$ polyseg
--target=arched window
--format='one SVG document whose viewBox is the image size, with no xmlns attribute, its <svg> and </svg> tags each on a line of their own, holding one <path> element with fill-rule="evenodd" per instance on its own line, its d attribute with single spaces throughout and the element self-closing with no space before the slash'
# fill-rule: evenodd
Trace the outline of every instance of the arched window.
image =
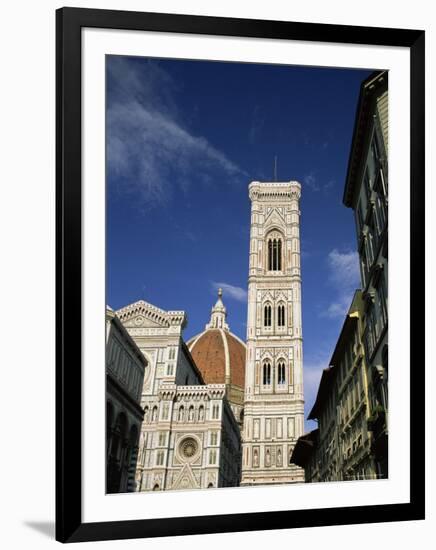
<svg viewBox="0 0 436 550">
<path fill-rule="evenodd" d="M 282 239 L 276 235 L 272 235 L 268 240 L 268 271 L 281 271 L 282 267 Z"/>
<path fill-rule="evenodd" d="M 109 453 L 112 445 L 112 433 L 114 414 L 114 408 L 111 402 L 107 401 L 106 420 L 106 447 L 107 457 L 109 457 Z"/>
<path fill-rule="evenodd" d="M 114 414 L 114 408 L 111 402 L 107 401 L 106 417 L 106 421 L 107 437 L 109 438 L 111 432 Z"/>
<path fill-rule="evenodd" d="M 117 460 L 121 460 L 122 456 L 122 446 L 124 441 L 126 437 L 127 427 L 127 418 L 124 413 L 120 413 L 117 418 L 115 425 L 112 441 L 111 455 Z"/>
<path fill-rule="evenodd" d="M 149 408 L 147 405 L 144 409 L 144 422 L 148 422 L 149 418 Z"/>
<path fill-rule="evenodd" d="M 271 322 L 272 316 L 271 318 L 272 309 L 270 304 L 266 304 L 264 307 L 264 325 L 265 327 L 269 327 L 271 326 Z"/>
<path fill-rule="evenodd" d="M 158 409 L 156 405 L 154 408 L 153 406 L 152 415 L 152 422 L 153 422 L 157 421 L 157 417 Z"/>
<path fill-rule="evenodd" d="M 265 362 L 263 366 L 263 385 L 270 385 L 271 383 L 271 366 L 269 362 Z"/>
<path fill-rule="evenodd" d="M 285 326 L 285 307 L 283 304 L 279 304 L 277 312 L 278 326 L 281 327 Z"/>
<path fill-rule="evenodd" d="M 194 419 L 194 407 L 192 404 L 189 408 L 189 415 L 188 417 L 189 421 L 193 421 Z"/>
<path fill-rule="evenodd" d="M 282 261 L 282 243 L 281 239 L 278 239 L 277 242 L 277 260 L 276 258 L 277 266 L 277 270 L 280 271 L 281 271 L 282 267 L 281 265 Z"/>
<path fill-rule="evenodd" d="M 179 408 L 178 417 L 178 421 L 183 421 L 184 417 L 184 408 L 182 404 Z"/>
<path fill-rule="evenodd" d="M 286 382 L 286 374 L 285 363 L 282 361 L 281 360 L 278 364 L 278 385 L 284 385 Z"/>
<path fill-rule="evenodd" d="M 199 421 L 203 421 L 204 419 L 204 407 L 201 405 L 200 404 L 199 411 L 199 417 L 198 415 Z"/>
</svg>

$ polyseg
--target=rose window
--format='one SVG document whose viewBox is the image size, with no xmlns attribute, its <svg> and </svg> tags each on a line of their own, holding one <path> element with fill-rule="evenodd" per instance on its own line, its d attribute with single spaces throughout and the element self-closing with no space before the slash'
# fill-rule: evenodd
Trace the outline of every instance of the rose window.
<svg viewBox="0 0 436 550">
<path fill-rule="evenodd" d="M 198 444 L 196 440 L 192 438 L 186 438 L 181 442 L 180 447 L 180 452 L 183 457 L 187 459 L 191 459 L 192 458 L 197 454 L 198 448 Z"/>
</svg>

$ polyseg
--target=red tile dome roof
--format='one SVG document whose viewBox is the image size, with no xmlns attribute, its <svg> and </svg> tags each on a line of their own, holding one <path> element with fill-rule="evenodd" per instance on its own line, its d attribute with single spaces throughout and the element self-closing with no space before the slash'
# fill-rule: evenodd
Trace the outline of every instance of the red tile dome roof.
<svg viewBox="0 0 436 550">
<path fill-rule="evenodd" d="M 239 386 L 243 389 L 245 382 L 245 369 L 246 347 L 244 343 L 235 336 L 226 330 L 212 328 L 191 339 L 187 344 L 193 358 L 204 379 L 206 384 L 222 383 L 233 384 Z"/>
</svg>

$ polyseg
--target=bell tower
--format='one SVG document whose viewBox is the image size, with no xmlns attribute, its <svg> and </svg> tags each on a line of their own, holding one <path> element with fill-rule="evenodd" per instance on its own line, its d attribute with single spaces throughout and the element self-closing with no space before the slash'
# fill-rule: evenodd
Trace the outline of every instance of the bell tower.
<svg viewBox="0 0 436 550">
<path fill-rule="evenodd" d="M 249 186 L 249 195 L 251 202 L 251 218 L 248 289 L 247 344 L 244 408 L 242 474 L 241 485 L 278 484 L 304 481 L 304 470 L 294 465 L 290 465 L 290 459 L 296 440 L 304 433 L 304 413 L 301 298 L 300 241 L 299 227 L 300 221 L 299 201 L 301 194 L 301 186 L 297 181 L 285 182 L 252 182 Z"/>
</svg>

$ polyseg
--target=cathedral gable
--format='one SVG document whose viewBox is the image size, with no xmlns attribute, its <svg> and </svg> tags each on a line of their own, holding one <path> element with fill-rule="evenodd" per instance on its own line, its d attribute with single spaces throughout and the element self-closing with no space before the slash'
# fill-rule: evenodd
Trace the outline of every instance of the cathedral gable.
<svg viewBox="0 0 436 550">
<path fill-rule="evenodd" d="M 186 322 L 186 317 L 184 312 L 180 311 L 165 311 L 147 302 L 141 300 L 117 310 L 117 315 L 125 327 L 130 328 L 140 327 L 149 328 L 167 328 L 171 326 L 184 326 Z"/>
<path fill-rule="evenodd" d="M 122 323 L 127 328 L 141 327 L 148 328 L 159 328 L 166 327 L 167 325 L 149 316 L 141 315 L 137 315 Z"/>
<path fill-rule="evenodd" d="M 180 472 L 178 476 L 174 481 L 172 489 L 196 489 L 200 488 L 199 484 L 195 478 L 192 470 L 189 464 L 185 464 L 185 465 Z"/>
</svg>

